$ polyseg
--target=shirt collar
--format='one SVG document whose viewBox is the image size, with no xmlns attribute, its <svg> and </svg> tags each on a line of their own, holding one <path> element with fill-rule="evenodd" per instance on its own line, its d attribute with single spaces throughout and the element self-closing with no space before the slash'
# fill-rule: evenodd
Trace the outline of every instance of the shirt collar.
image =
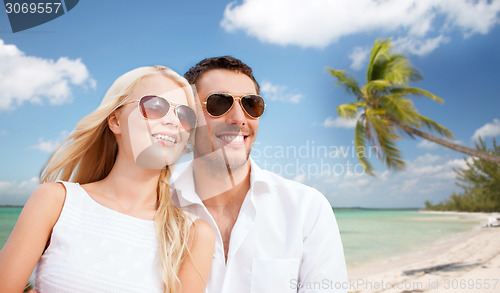
<svg viewBox="0 0 500 293">
<path fill-rule="evenodd" d="M 185 169 L 177 178 L 172 184 L 179 203 L 181 208 L 182 207 L 193 204 L 199 204 L 203 205 L 203 203 L 197 194 L 195 190 L 194 175 L 193 171 L 194 169 L 193 162 L 190 162 L 188 166 Z M 250 190 L 249 194 L 252 195 L 255 187 L 259 188 L 268 184 L 269 179 L 266 171 L 265 171 L 258 166 L 253 159 L 249 158 L 251 167 L 250 174 Z"/>
<path fill-rule="evenodd" d="M 250 180 L 250 187 L 251 189 L 256 186 L 260 186 L 260 184 L 266 184 L 269 180 L 269 176 L 270 175 L 266 174 L 267 172 L 260 168 L 252 158 L 250 158 L 251 169 Z"/>
<path fill-rule="evenodd" d="M 193 172 L 193 162 L 190 162 L 189 164 L 177 178 L 172 183 L 173 187 L 175 190 L 175 195 L 181 208 L 193 204 L 203 204 L 201 200 L 195 191 L 195 188 Z"/>
</svg>

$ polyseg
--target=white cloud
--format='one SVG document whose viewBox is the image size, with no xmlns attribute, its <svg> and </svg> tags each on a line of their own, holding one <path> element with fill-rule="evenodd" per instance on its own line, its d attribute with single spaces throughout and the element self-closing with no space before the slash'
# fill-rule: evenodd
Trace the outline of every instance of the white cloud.
<svg viewBox="0 0 500 293">
<path fill-rule="evenodd" d="M 4 136 L 9 135 L 9 132 L 3 129 L 1 130 L 0 131 L 0 136 Z"/>
<path fill-rule="evenodd" d="M 414 161 L 410 163 L 408 167 L 407 174 L 413 177 L 426 177 L 426 180 L 437 179 L 455 179 L 456 175 L 452 168 L 467 168 L 466 161 L 462 159 L 454 159 L 443 162 L 442 158 L 438 156 L 434 156 L 429 154 L 425 154 L 427 155 L 421 156 Z M 468 161 L 472 160 L 469 157 Z"/>
<path fill-rule="evenodd" d="M 452 159 L 446 160 L 442 157 L 430 154 L 425 154 L 408 163 L 407 170 L 401 175 L 411 178 L 418 178 L 422 179 L 421 182 L 425 182 L 446 179 L 452 180 L 456 178 L 456 173 L 452 170 L 455 168 L 467 168 L 466 161 L 463 159 Z M 470 161 L 473 159 L 469 158 L 466 160 Z"/>
<path fill-rule="evenodd" d="M 46 99 L 50 104 L 57 105 L 69 102 L 72 98 L 72 86 L 86 86 L 95 87 L 96 82 L 90 77 L 87 69 L 80 59 L 72 60 L 65 57 L 61 57 L 56 61 L 33 56 L 27 56 L 14 45 L 5 44 L 0 38 L 0 93 L 0 110 L 11 110 L 19 106 L 25 102 L 38 103 L 42 103 Z"/>
<path fill-rule="evenodd" d="M 263 42 L 281 45 L 295 45 L 303 47 L 325 47 L 345 36 L 369 32 L 386 33 L 400 33 L 407 36 L 406 47 L 416 54 L 423 54 L 427 53 L 448 40 L 442 33 L 458 29 L 466 36 L 478 33 L 486 34 L 499 22 L 500 0 L 384 0 L 356 0 L 245 0 L 241 3 L 232 2 L 226 6 L 221 24 L 226 31 L 231 32 L 241 30 Z M 437 33 L 438 37 L 428 37 Z"/>
<path fill-rule="evenodd" d="M 428 153 L 424 155 L 418 157 L 413 161 L 412 166 L 418 166 L 431 164 L 436 162 L 440 160 L 442 158 L 439 156 Z"/>
<path fill-rule="evenodd" d="M 350 129 L 355 127 L 357 119 L 345 119 L 339 116 L 340 117 L 335 118 L 331 117 L 327 117 L 322 124 L 323 127 L 328 128 L 339 128 Z"/>
<path fill-rule="evenodd" d="M 299 103 L 305 96 L 295 91 L 289 90 L 286 86 L 282 85 L 276 85 L 271 83 L 267 81 L 262 81 L 260 88 L 262 93 L 265 98 L 274 101 L 279 101 L 293 103 Z"/>
<path fill-rule="evenodd" d="M 412 37 L 405 37 L 394 40 L 393 44 L 398 51 L 402 51 L 407 52 L 414 55 L 423 56 L 429 54 L 441 45 L 449 42 L 451 38 L 441 35 L 435 38 L 423 39 Z"/>
<path fill-rule="evenodd" d="M 348 57 L 352 60 L 350 67 L 355 70 L 359 70 L 363 68 L 365 61 L 368 57 L 370 52 L 370 48 L 359 47 L 355 47 Z"/>
<path fill-rule="evenodd" d="M 495 137 L 500 135 L 500 120 L 495 118 L 492 123 L 488 123 L 484 125 L 475 131 L 471 139 L 476 140 L 478 140 L 480 136 L 481 137 L 483 138 L 490 137 Z"/>
<path fill-rule="evenodd" d="M 380 166 L 380 170 L 375 171 L 376 177 L 372 177 L 365 174 L 346 172 L 342 174 L 327 175 L 315 178 L 317 188 L 325 194 L 331 194 L 334 190 L 336 198 L 330 198 L 334 206 L 392 207 L 421 207 L 426 199 L 436 203 L 449 197 L 451 193 L 461 190 L 455 185 L 456 175 L 453 168 L 467 168 L 465 160 L 457 158 L 439 156 L 428 153 L 407 162 L 407 169 L 397 172 L 389 171 Z M 357 162 L 350 161 L 352 168 L 356 168 Z"/>
<path fill-rule="evenodd" d="M 44 140 L 43 138 L 39 138 L 39 143 L 30 147 L 30 148 L 35 149 L 37 149 L 43 152 L 49 152 L 49 153 L 54 151 L 56 147 L 60 144 L 60 142 L 53 140 Z"/>
<path fill-rule="evenodd" d="M 404 180 L 403 185 L 401 189 L 402 192 L 405 192 L 410 191 L 415 188 L 416 184 L 420 181 L 419 180 L 418 178 L 414 178 L 412 179 Z"/>
<path fill-rule="evenodd" d="M 362 113 L 360 112 L 359 111 L 354 119 L 345 119 L 339 116 L 335 118 L 331 117 L 331 116 L 326 118 L 321 125 L 326 128 L 339 128 L 350 129 L 355 128 L 357 120 L 358 120 Z"/>
<path fill-rule="evenodd" d="M 439 145 L 435 143 L 428 140 L 423 139 L 422 141 L 417 144 L 418 149 L 419 148 L 431 150 L 435 150 L 439 148 Z"/>
<path fill-rule="evenodd" d="M 54 151 L 62 142 L 69 134 L 69 132 L 67 131 L 62 131 L 57 139 L 51 139 L 47 140 L 43 138 L 39 138 L 38 140 L 38 144 L 30 146 L 29 148 L 32 149 L 37 149 L 43 152 L 47 152 L 50 153 Z"/>
<path fill-rule="evenodd" d="M 0 181 L 0 205 L 24 205 L 27 200 L 32 192 L 38 187 L 39 183 L 38 178 L 34 177 L 33 178 L 21 182 L 13 181 Z"/>
<path fill-rule="evenodd" d="M 498 15 L 500 10 L 500 1 L 496 0 L 487 1 L 485 0 L 477 0 L 473 1 L 469 0 L 443 0 L 438 1 L 441 9 L 447 11 L 447 20 L 448 22 L 461 28 L 464 32 L 465 36 L 469 36 L 475 33 L 487 34 L 493 27 L 499 23 Z"/>
</svg>

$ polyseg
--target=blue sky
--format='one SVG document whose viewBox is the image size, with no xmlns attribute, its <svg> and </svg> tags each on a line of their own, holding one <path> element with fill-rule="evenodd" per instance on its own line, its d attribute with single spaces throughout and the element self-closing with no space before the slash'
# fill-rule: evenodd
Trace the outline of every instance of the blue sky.
<svg viewBox="0 0 500 293">
<path fill-rule="evenodd" d="M 420 112 L 447 127 L 454 133 L 457 142 L 471 147 L 480 134 L 489 142 L 500 135 L 500 96 L 496 86 L 500 77 L 500 1 L 437 0 L 433 1 L 401 0 L 329 0 L 305 1 L 301 0 L 193 1 L 109 1 L 83 0 L 70 12 L 50 22 L 23 32 L 12 34 L 5 11 L 0 12 L 0 204 L 23 204 L 37 185 L 39 171 L 55 146 L 70 133 L 78 121 L 96 108 L 107 89 L 118 76 L 136 67 L 157 64 L 166 65 L 182 74 L 202 58 L 221 55 L 231 55 L 241 59 L 252 67 L 268 106 L 261 120 L 258 137 L 252 156 L 263 167 L 317 188 L 325 194 L 333 206 L 392 207 L 421 207 L 425 200 L 441 201 L 457 190 L 453 168 L 465 166 L 464 155 L 417 139 L 405 138 L 398 143 L 408 164 L 406 171 L 396 173 L 387 171 L 373 155 L 371 160 L 377 170 L 374 178 L 362 173 L 358 161 L 353 155 L 353 122 L 340 120 L 336 113 L 336 106 L 354 100 L 341 89 L 334 86 L 334 81 L 325 71 L 326 66 L 348 70 L 364 83 L 366 57 L 375 39 L 393 37 L 397 50 L 405 53 L 424 76 L 424 80 L 414 85 L 425 89 L 443 98 L 446 102 L 441 105 L 426 99 L 413 100 Z"/>
</svg>

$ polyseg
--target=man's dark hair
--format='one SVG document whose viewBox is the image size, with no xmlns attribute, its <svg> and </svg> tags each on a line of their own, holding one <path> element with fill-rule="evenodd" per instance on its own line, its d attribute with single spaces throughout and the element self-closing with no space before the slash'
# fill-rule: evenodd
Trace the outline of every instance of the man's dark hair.
<svg viewBox="0 0 500 293">
<path fill-rule="evenodd" d="M 254 82 L 256 89 L 257 94 L 261 93 L 260 92 L 260 88 L 258 83 L 254 77 L 251 68 L 240 60 L 236 58 L 229 56 L 223 56 L 219 57 L 213 57 L 204 59 L 188 70 L 184 75 L 190 84 L 195 84 L 204 73 L 216 69 L 225 69 L 238 72 L 246 75 Z"/>
</svg>

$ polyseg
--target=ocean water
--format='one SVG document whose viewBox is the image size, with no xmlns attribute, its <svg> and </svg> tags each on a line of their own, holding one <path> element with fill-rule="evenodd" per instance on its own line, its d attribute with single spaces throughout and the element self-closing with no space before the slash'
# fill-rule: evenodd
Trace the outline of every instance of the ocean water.
<svg viewBox="0 0 500 293">
<path fill-rule="evenodd" d="M 341 235 L 344 248 L 345 256 L 348 267 L 354 267 L 369 262 L 380 260 L 409 251 L 418 249 L 442 238 L 461 232 L 470 230 L 479 225 L 478 221 L 473 221 L 466 217 L 437 214 L 420 213 L 415 210 L 334 210 Z M 21 208 L 0 208 L 0 248 L 4 245 L 21 211 Z"/>
<path fill-rule="evenodd" d="M 9 236 L 16 222 L 18 217 L 21 212 L 22 208 L 14 207 L 0 207 L 0 247 L 3 247 Z"/>
<path fill-rule="evenodd" d="M 347 266 L 354 267 L 374 261 L 381 261 L 399 254 L 418 250 L 440 240 L 458 233 L 470 230 L 480 225 L 478 221 L 465 216 L 423 213 L 413 210 L 334 210 L 341 235 Z"/>
</svg>

